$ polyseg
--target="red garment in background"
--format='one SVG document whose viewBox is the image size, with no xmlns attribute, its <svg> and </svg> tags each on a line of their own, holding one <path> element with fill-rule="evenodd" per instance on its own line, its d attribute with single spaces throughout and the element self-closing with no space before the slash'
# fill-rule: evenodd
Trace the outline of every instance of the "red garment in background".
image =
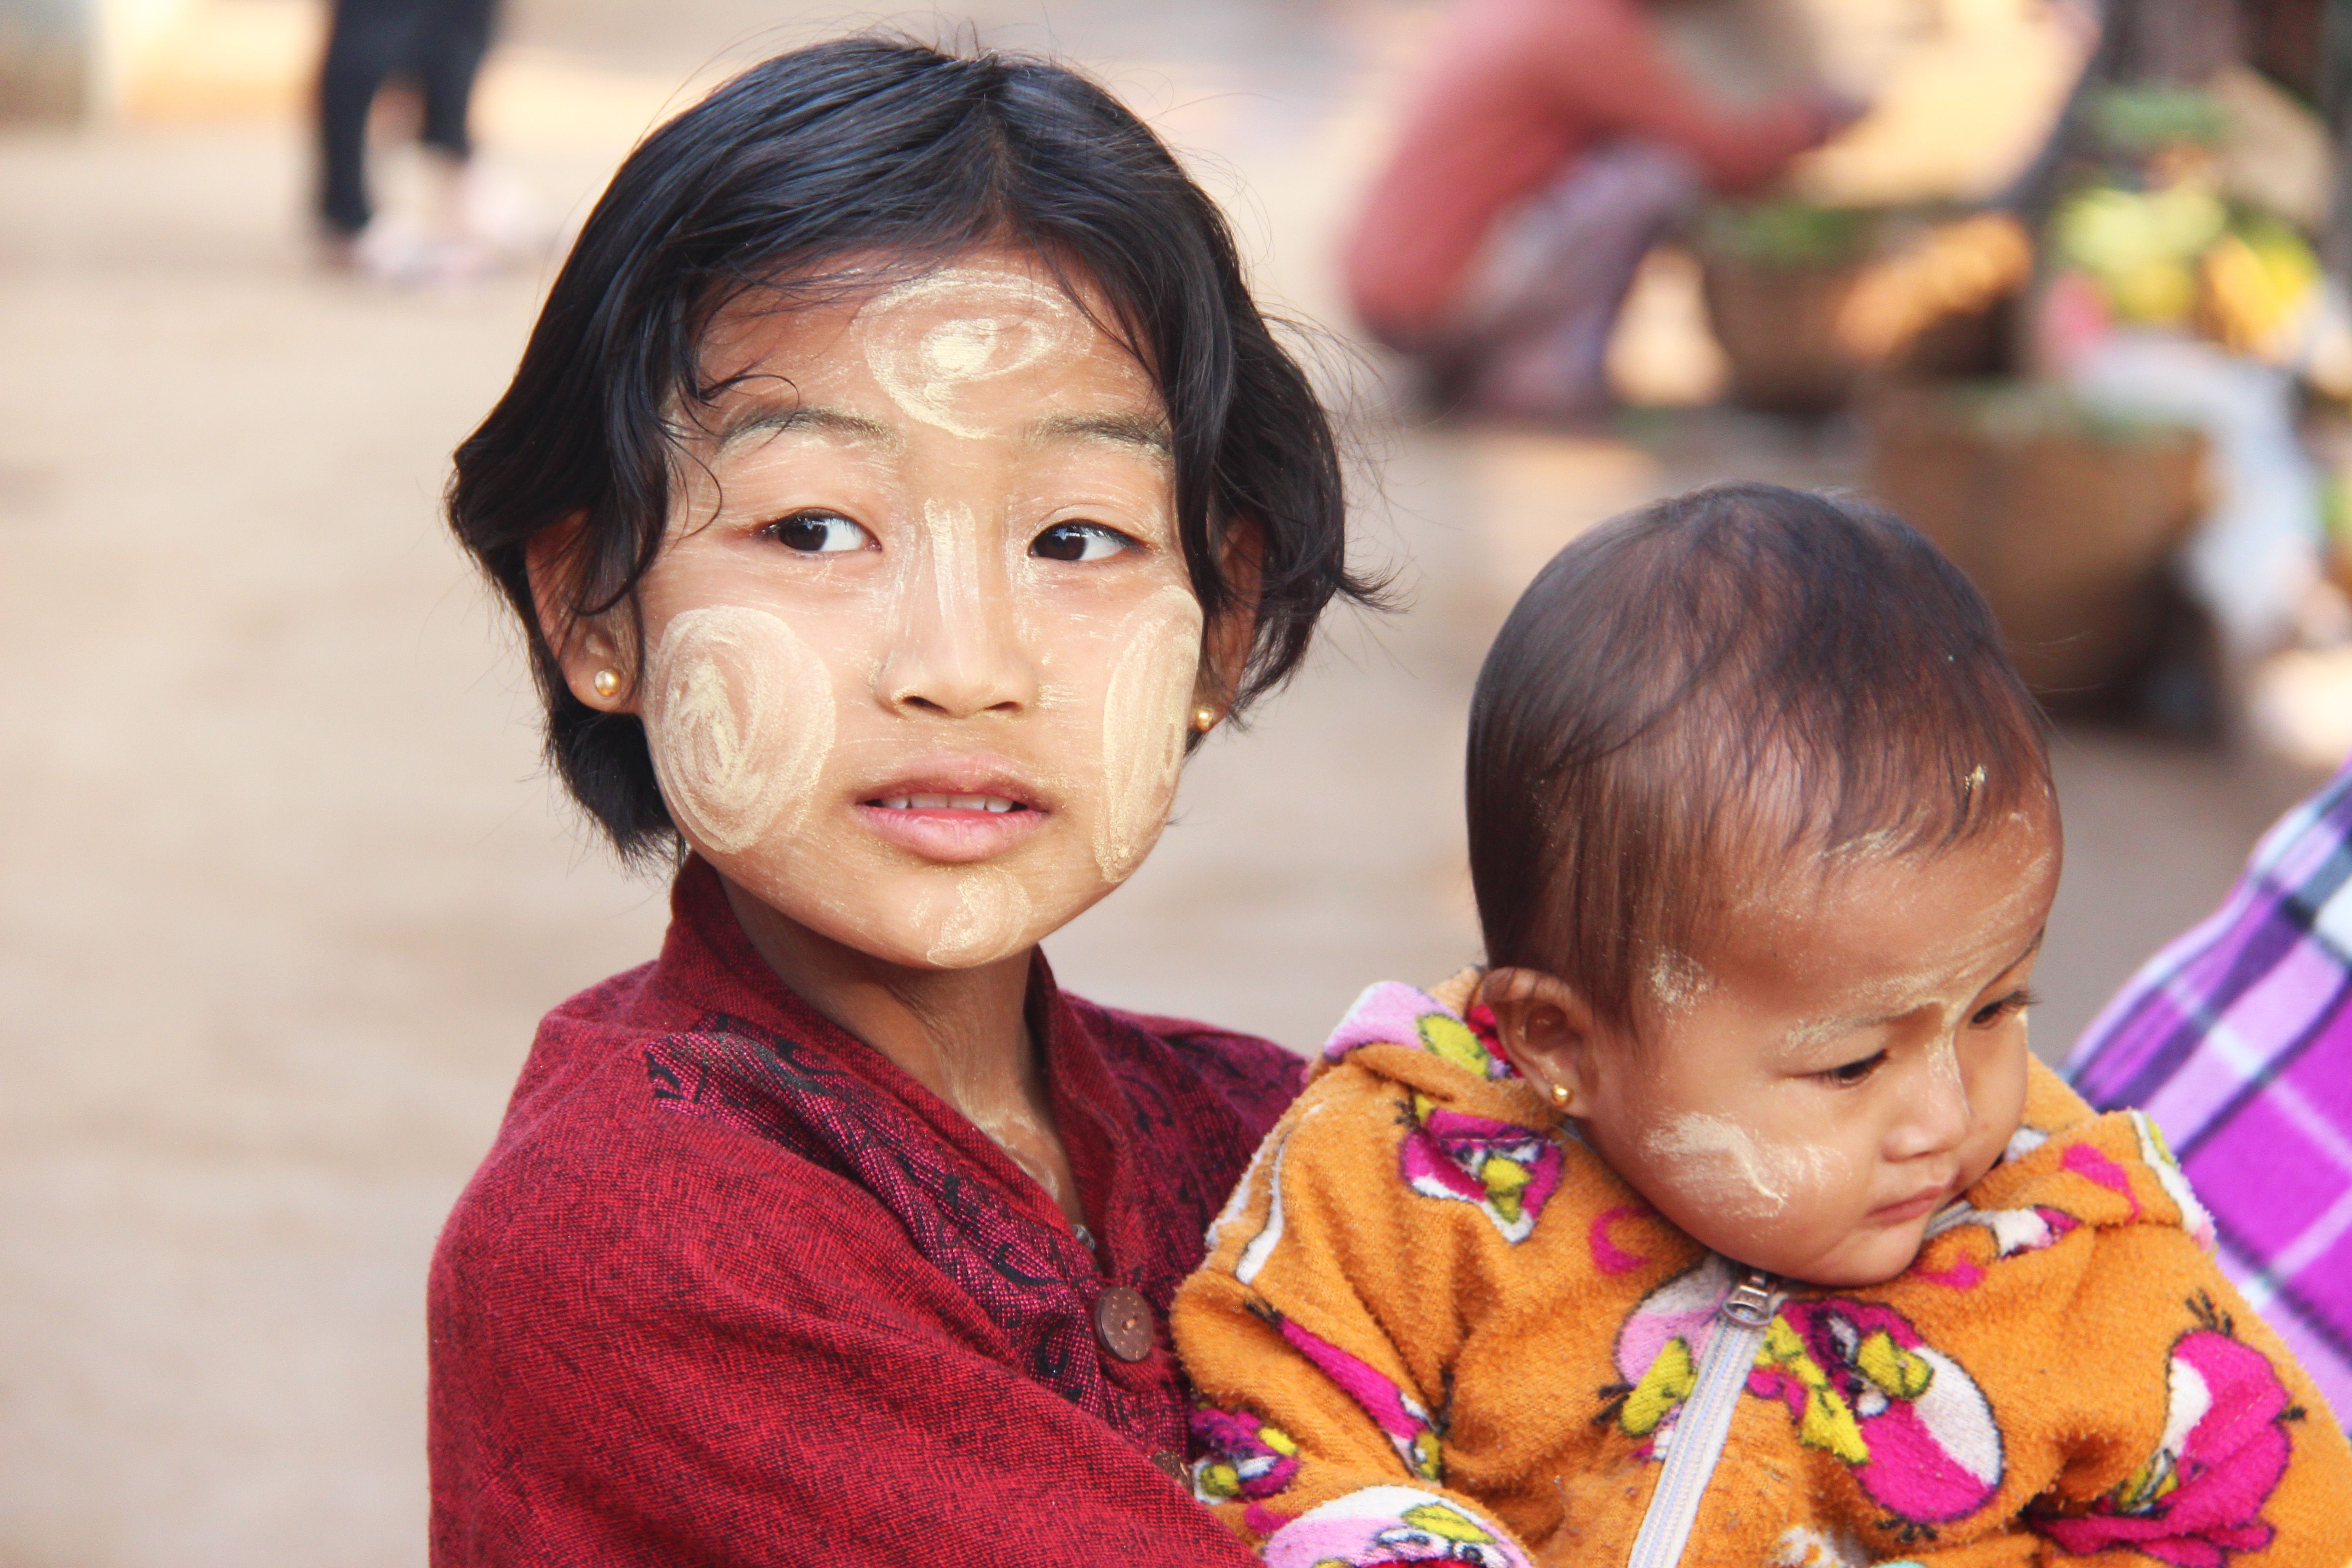
<svg viewBox="0 0 2352 1568">
<path fill-rule="evenodd" d="M 1749 115 L 1719 111 L 1675 68 L 1638 0 L 1460 0 L 1444 14 L 1437 60 L 1417 93 L 1392 155 L 1366 197 L 1341 258 L 1351 302 L 1360 320 L 1391 340 L 1409 340 L 1437 326 L 1485 239 L 1508 207 L 1563 174 L 1578 156 L 1601 139 L 1631 135 L 1659 141 L 1689 153 L 1712 185 L 1737 190 L 1769 176 L 1814 139 L 1820 113 L 1810 106 L 1784 102 Z"/>
<path fill-rule="evenodd" d="M 1305 1064 L 1265 1041 L 1103 1009 L 1059 994 L 1040 960 L 1030 996 L 1059 1125 L 1099 1250 L 1099 1267 L 1045 1192 L 969 1122 L 785 990 L 740 933 L 714 872 L 696 860 L 679 877 L 661 958 L 580 994 L 544 1020 L 494 1147 L 444 1229 L 430 1281 L 433 1560 L 439 1568 L 478 1565 L 895 1563 L 1244 1563 L 1254 1561 L 1152 1459 L 1183 1451 L 1187 1397 L 1163 1326 L 1172 1290 L 1202 1257 L 1204 1230 L 1262 1135 L 1298 1089 Z M 1145 1361 L 1125 1363 L 1097 1344 L 1091 1309 L 1111 1283 L 1132 1285 L 1155 1309 L 1158 1344 Z"/>
</svg>

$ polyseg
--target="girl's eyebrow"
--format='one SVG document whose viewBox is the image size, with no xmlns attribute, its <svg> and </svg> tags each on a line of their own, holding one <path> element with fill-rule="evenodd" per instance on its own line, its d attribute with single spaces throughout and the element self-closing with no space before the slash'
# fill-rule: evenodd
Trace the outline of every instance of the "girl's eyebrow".
<svg viewBox="0 0 2352 1568">
<path fill-rule="evenodd" d="M 719 448 L 722 450 L 740 440 L 759 434 L 778 434 L 797 429 L 837 435 L 889 447 L 899 444 L 898 434 L 884 423 L 841 410 L 796 404 L 789 405 L 751 406 L 725 423 L 719 433 Z"/>
<path fill-rule="evenodd" d="M 1161 458 L 1172 457 L 1172 438 L 1164 420 L 1136 414 L 1108 414 L 1088 416 L 1063 415 L 1044 419 L 1032 428 L 1032 440 L 1039 444 L 1066 439 L 1091 439 L 1139 447 Z"/>
</svg>

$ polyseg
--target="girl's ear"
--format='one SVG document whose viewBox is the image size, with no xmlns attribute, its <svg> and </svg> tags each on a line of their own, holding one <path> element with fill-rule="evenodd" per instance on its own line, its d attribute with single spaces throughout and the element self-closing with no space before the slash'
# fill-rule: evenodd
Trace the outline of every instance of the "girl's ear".
<svg viewBox="0 0 2352 1568">
<path fill-rule="evenodd" d="M 1515 1068 L 1565 1116 L 1582 1118 L 1592 1113 L 1598 1087 L 1595 1075 L 1602 1053 L 1592 1011 L 1563 980 L 1542 971 L 1507 967 L 1490 970 L 1484 982 L 1483 999 L 1496 1016 L 1501 1046 Z"/>
<path fill-rule="evenodd" d="M 1227 591 L 1226 605 L 1203 630 L 1202 669 L 1195 695 L 1195 703 L 1207 707 L 1220 721 L 1230 709 L 1248 659 L 1255 636 L 1261 584 L 1264 535 L 1256 522 L 1242 520 L 1228 527 L 1221 548 L 1221 569 Z"/>
<path fill-rule="evenodd" d="M 585 518 L 576 513 L 541 530 L 525 544 L 525 563 L 539 626 L 563 674 L 567 687 L 580 701 L 602 712 L 637 712 L 636 669 L 621 638 L 615 635 L 613 616 L 583 617 L 576 613 L 576 568 L 573 557 Z"/>
</svg>

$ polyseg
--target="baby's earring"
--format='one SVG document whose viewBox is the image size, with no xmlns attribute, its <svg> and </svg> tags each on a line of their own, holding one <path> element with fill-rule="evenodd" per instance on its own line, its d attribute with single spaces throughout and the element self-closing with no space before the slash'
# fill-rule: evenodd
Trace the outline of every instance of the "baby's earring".
<svg viewBox="0 0 2352 1568">
<path fill-rule="evenodd" d="M 604 668 L 595 671 L 590 685 L 599 697 L 610 700 L 620 689 L 624 680 L 620 671 L 612 668 Z"/>
<path fill-rule="evenodd" d="M 1191 728 L 1197 733 L 1204 734 L 1213 729 L 1219 717 L 1215 709 L 1211 705 L 1203 703 L 1195 706 L 1191 714 Z"/>
<path fill-rule="evenodd" d="M 1549 1096 L 1556 1108 L 1565 1113 L 1572 1098 L 1570 1089 L 1565 1085 L 1555 1082 L 1550 1085 L 1549 1090 Z"/>
</svg>

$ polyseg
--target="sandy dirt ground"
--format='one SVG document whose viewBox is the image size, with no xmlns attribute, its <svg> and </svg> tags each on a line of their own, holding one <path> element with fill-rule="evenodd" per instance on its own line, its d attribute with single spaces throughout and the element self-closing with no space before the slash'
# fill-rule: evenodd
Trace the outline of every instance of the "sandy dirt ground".
<svg viewBox="0 0 2352 1568">
<path fill-rule="evenodd" d="M 384 292 L 312 270 L 297 216 L 307 168 L 287 63 L 308 47 L 307 13 L 240 0 L 153 69 L 144 110 L 100 129 L 0 135 L 0 1564 L 47 1568 L 390 1567 L 424 1559 L 422 1277 L 436 1227 L 488 1142 L 537 1016 L 567 994 L 653 952 L 666 917 L 663 889 L 620 874 L 584 837 L 537 770 L 531 705 L 509 635 L 436 517 L 447 452 L 499 392 L 530 322 L 539 279 L 511 277 L 463 294 Z M 1577 528 L 1647 496 L 1731 473 L 1833 483 L 1853 471 L 1849 443 L 1719 415 L 1662 422 L 1648 441 L 1422 431 L 1370 415 L 1360 423 L 1366 548 L 1400 573 L 1403 614 L 1344 619 L 1296 687 L 1194 763 L 1174 826 L 1136 881 L 1047 945 L 1069 984 L 1108 1001 L 1212 1017 L 1308 1048 L 1367 980 L 1436 976 L 1476 956 L 1456 808 L 1462 717 L 1479 652 L 1519 582 Z M 976 21 L 1097 62 L 1228 198 L 1268 293 L 1310 317 L 1339 321 L 1323 268 L 1330 233 L 1379 142 L 1425 9 L 1370 1 L 1057 6 L 1049 29 L 1009 0 Z M 2039 1041 L 2055 1049 L 2153 945 L 2208 910 L 2294 783 L 2210 755 L 2084 732 L 2060 741 L 2071 866 L 2050 941 Z M 747 37 L 781 44 L 851 17 L 751 3 L 520 5 L 483 108 L 500 164 L 559 214 L 587 199 L 639 129 Z M 1376 407 L 1378 366 L 1352 374 Z"/>
</svg>

